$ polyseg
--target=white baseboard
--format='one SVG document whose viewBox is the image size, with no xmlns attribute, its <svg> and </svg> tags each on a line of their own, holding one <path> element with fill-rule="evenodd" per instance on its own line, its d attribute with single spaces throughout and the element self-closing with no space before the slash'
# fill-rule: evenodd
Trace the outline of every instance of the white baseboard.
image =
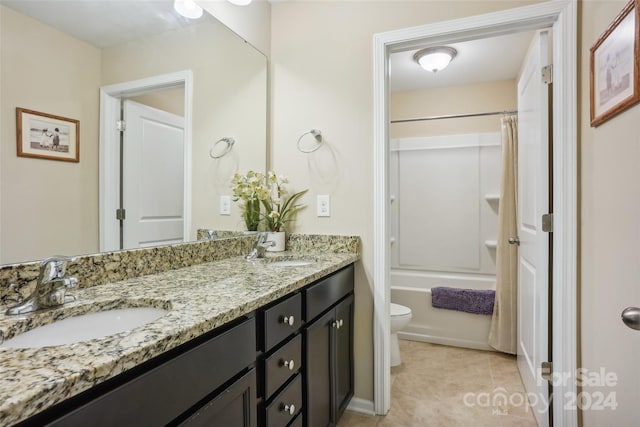
<svg viewBox="0 0 640 427">
<path fill-rule="evenodd" d="M 353 397 L 347 407 L 347 410 L 360 413 L 373 416 L 375 414 L 373 401 L 368 400 L 355 397 Z"/>
<path fill-rule="evenodd" d="M 398 332 L 398 337 L 401 339 L 424 342 L 437 344 L 451 346 L 474 349 L 483 350 L 496 351 L 486 343 L 468 340 L 447 338 L 448 337 L 439 337 L 417 333 L 407 332 Z"/>
</svg>

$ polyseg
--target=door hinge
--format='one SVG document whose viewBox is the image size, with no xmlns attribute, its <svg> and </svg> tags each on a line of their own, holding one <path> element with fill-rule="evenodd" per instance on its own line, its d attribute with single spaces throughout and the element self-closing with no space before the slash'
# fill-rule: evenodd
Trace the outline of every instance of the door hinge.
<svg viewBox="0 0 640 427">
<path fill-rule="evenodd" d="M 126 130 L 126 122 L 123 120 L 117 120 L 116 123 L 116 127 L 118 131 L 123 132 Z"/>
<path fill-rule="evenodd" d="M 553 69 L 552 65 L 549 65 L 542 67 L 542 82 L 545 84 L 551 84 L 553 80 Z"/>
<path fill-rule="evenodd" d="M 552 213 L 542 214 L 542 231 L 545 232 L 553 232 L 553 215 Z"/>
<path fill-rule="evenodd" d="M 541 363 L 540 374 L 541 378 L 547 381 L 551 381 L 553 369 L 552 362 L 551 362 L 546 361 Z"/>
<path fill-rule="evenodd" d="M 126 216 L 126 210 L 124 209 L 117 209 L 116 212 L 116 219 L 120 221 L 125 220 Z"/>
</svg>

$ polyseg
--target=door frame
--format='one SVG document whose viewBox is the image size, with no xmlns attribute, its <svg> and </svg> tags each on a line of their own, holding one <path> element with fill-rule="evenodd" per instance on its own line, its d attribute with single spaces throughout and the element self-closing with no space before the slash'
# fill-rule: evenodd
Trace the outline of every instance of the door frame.
<svg viewBox="0 0 640 427">
<path fill-rule="evenodd" d="M 120 133 L 116 127 L 116 122 L 120 120 L 121 98 L 135 96 L 184 86 L 184 169 L 185 173 L 184 182 L 184 222 L 183 235 L 186 242 L 191 228 L 191 172 L 192 128 L 193 75 L 191 70 L 186 70 L 100 87 L 99 188 L 99 232 L 100 252 L 120 250 L 119 229 L 120 225 L 114 214 L 119 207 L 120 169 Z"/>
<path fill-rule="evenodd" d="M 390 268 L 388 163 L 389 135 L 389 53 L 425 46 L 425 42 L 443 44 L 518 31 L 553 27 L 553 177 L 554 235 L 553 242 L 553 282 L 551 315 L 553 319 L 552 334 L 552 350 L 553 370 L 568 376 L 567 380 L 553 386 L 553 421 L 556 426 L 572 427 L 577 425 L 577 411 L 570 406 L 576 396 L 577 340 L 577 182 L 578 178 L 577 151 L 577 2 L 573 0 L 554 0 L 533 5 L 486 14 L 375 34 L 373 50 L 374 68 L 374 189 L 374 230 L 373 288 L 374 302 L 373 330 L 374 338 L 374 410 L 376 414 L 385 415 L 390 407 L 390 312 Z"/>
</svg>

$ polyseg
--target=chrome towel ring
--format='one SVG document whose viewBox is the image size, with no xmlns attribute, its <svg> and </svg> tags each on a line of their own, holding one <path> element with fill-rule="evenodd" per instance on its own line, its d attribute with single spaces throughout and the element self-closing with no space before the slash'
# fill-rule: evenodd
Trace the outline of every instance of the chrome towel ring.
<svg viewBox="0 0 640 427">
<path fill-rule="evenodd" d="M 297 145 L 298 150 L 303 153 L 311 153 L 319 149 L 323 140 L 321 131 L 316 129 L 312 129 L 309 131 L 304 133 L 298 138 Z M 316 143 L 316 147 L 310 150 L 303 150 L 300 145 L 302 138 L 307 135 L 312 135 L 315 139 Z"/>
<path fill-rule="evenodd" d="M 213 147 L 211 148 L 209 153 L 211 158 L 216 159 L 222 158 L 224 156 L 231 151 L 232 148 L 235 142 L 234 138 L 228 137 L 223 137 L 214 143 Z M 223 142 L 227 144 L 227 145 L 225 149 L 219 154 L 214 154 L 214 151 L 218 145 Z"/>
</svg>

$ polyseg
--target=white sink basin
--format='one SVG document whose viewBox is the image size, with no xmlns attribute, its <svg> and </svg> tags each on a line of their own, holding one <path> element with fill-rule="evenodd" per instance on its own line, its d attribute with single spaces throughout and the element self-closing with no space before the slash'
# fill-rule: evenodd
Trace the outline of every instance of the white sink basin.
<svg viewBox="0 0 640 427">
<path fill-rule="evenodd" d="M 152 322 L 167 314 L 167 310 L 149 307 L 136 307 L 104 311 L 71 317 L 32 329 L 5 341 L 0 344 L 0 348 L 35 348 L 70 344 L 104 337 L 129 330 Z"/>
<path fill-rule="evenodd" d="M 316 261 L 308 259 L 289 259 L 287 260 L 282 260 L 269 262 L 267 265 L 275 267 L 288 267 L 305 266 L 310 265 L 316 262 Z"/>
</svg>

